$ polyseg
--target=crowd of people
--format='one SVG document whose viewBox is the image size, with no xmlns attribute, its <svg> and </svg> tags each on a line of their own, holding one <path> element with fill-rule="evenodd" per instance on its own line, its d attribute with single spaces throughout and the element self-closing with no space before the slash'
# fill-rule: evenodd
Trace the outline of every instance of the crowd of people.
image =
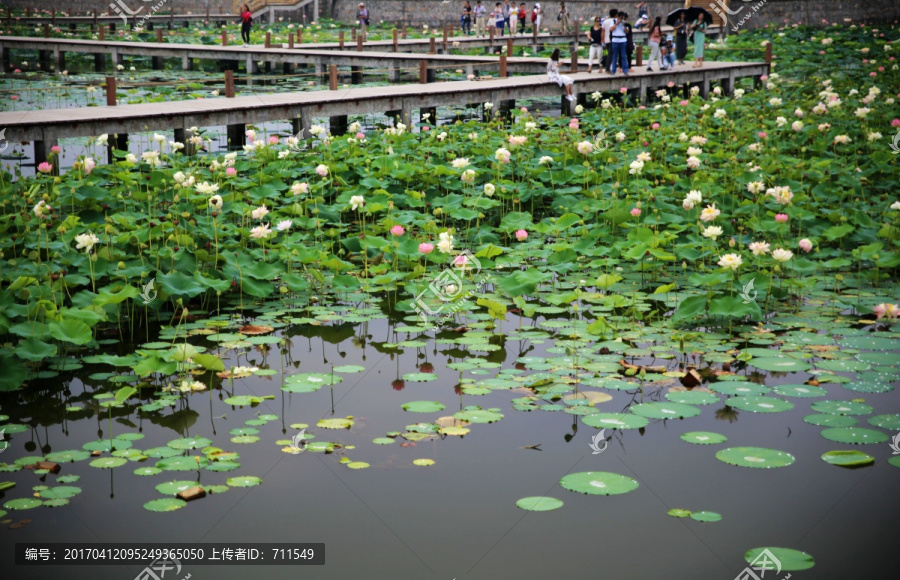
<svg viewBox="0 0 900 580">
<path fill-rule="evenodd" d="M 535 3 L 529 11 L 524 1 L 518 4 L 509 0 L 495 3 L 492 9 L 484 5 L 482 0 L 478 0 L 473 7 L 470 1 L 465 1 L 460 16 L 460 25 L 464 35 L 489 36 L 491 27 L 495 27 L 495 34 L 500 36 L 522 34 L 527 34 L 541 30 L 545 12 L 540 3 Z M 564 2 L 560 2 L 556 17 L 560 30 L 567 30 L 569 26 L 569 11 Z"/>
</svg>

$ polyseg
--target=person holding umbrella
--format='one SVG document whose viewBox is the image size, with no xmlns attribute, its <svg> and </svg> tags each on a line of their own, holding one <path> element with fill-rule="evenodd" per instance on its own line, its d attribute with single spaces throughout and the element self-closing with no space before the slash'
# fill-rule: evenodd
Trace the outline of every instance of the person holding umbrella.
<svg viewBox="0 0 900 580">
<path fill-rule="evenodd" d="M 695 63 L 692 68 L 699 68 L 703 67 L 704 61 L 705 37 L 705 33 L 707 29 L 707 24 L 704 13 L 700 12 L 696 20 L 692 23 L 691 27 L 693 31 L 694 53 Z"/>
</svg>

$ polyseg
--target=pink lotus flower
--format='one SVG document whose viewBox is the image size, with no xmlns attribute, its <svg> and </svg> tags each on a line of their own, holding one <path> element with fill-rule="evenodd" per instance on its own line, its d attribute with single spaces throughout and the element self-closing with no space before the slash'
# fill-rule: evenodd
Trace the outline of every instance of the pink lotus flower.
<svg viewBox="0 0 900 580">
<path fill-rule="evenodd" d="M 669 81 L 667 84 L 667 87 L 670 88 L 674 87 L 675 86 L 673 81 Z"/>
<path fill-rule="evenodd" d="M 799 241 L 799 247 L 806 253 L 810 252 L 813 246 L 812 242 L 808 238 L 804 238 Z"/>
<path fill-rule="evenodd" d="M 237 174 L 237 170 L 233 167 L 228 167 L 226 170 L 226 175 L 230 176 L 231 177 L 235 176 Z"/>
<path fill-rule="evenodd" d="M 892 127 L 896 127 L 900 126 L 900 118 L 894 118 L 891 123 Z"/>
<path fill-rule="evenodd" d="M 680 106 L 687 106 L 689 103 L 689 101 L 687 100 L 681 100 L 679 103 Z"/>
<path fill-rule="evenodd" d="M 20 69 L 16 68 L 14 71 L 14 73 L 20 73 L 21 71 Z"/>
<path fill-rule="evenodd" d="M 328 174 L 328 167 L 323 164 L 321 164 L 316 167 L 316 173 L 320 176 L 325 178 Z"/>
<path fill-rule="evenodd" d="M 53 166 L 49 163 L 45 161 L 45 162 L 40 163 L 37 168 L 39 172 L 46 174 L 51 172 Z"/>
<path fill-rule="evenodd" d="M 874 72 L 870 72 L 869 75 L 871 77 L 876 77 L 877 75 L 877 73 L 873 71 Z"/>
<path fill-rule="evenodd" d="M 423 132 L 424 131 L 430 131 L 430 127 L 426 125 L 422 127 Z"/>
<path fill-rule="evenodd" d="M 361 140 L 365 138 L 365 134 L 362 132 L 357 132 L 356 137 L 356 139 Z"/>
<path fill-rule="evenodd" d="M 636 207 L 634 208 L 632 208 L 630 212 L 632 216 L 637 217 L 641 215 L 641 209 Z"/>
<path fill-rule="evenodd" d="M 764 82 L 768 80 L 768 75 L 762 75 L 760 78 L 760 80 Z"/>
<path fill-rule="evenodd" d="M 625 94 L 628 92 L 628 88 L 623 86 L 619 89 L 620 93 Z"/>
<path fill-rule="evenodd" d="M 57 155 L 61 153 L 61 149 L 60 146 L 56 145 L 55 144 L 52 148 L 51 146 L 51 153 L 53 154 L 57 154 Z"/>
<path fill-rule="evenodd" d="M 878 69 L 879 72 L 884 72 L 884 68 L 883 66 L 879 66 Z"/>
<path fill-rule="evenodd" d="M 422 242 L 424 243 L 420 243 L 418 248 L 420 253 L 425 254 L 430 254 L 434 249 L 434 245 L 430 243 L 428 243 Z"/>
<path fill-rule="evenodd" d="M 19 98 L 19 96 L 17 95 L 13 95 L 9 98 L 11 98 L 11 100 L 18 100 Z"/>
<path fill-rule="evenodd" d="M 528 111 L 527 107 L 524 107 L 524 106 L 520 108 L 520 111 L 523 113 L 527 113 Z"/>
<path fill-rule="evenodd" d="M 651 127 L 653 130 L 657 130 L 660 128 L 660 124 L 658 123 L 653 123 L 651 126 Z"/>
<path fill-rule="evenodd" d="M 390 230 L 391 234 L 395 236 L 402 236 L 405 232 L 405 230 L 401 225 L 397 224 L 399 225 L 394 225 Z"/>
<path fill-rule="evenodd" d="M 788 215 L 783 213 L 775 214 L 775 218 L 776 222 L 781 223 L 786 223 L 788 220 Z"/>
<path fill-rule="evenodd" d="M 274 145 L 279 143 L 279 139 L 277 136 L 273 135 L 268 137 L 268 142 L 270 145 Z"/>
<path fill-rule="evenodd" d="M 766 139 L 767 137 L 767 133 L 763 131 L 761 131 L 758 133 L 758 137 L 761 139 Z"/>
<path fill-rule="evenodd" d="M 517 240 L 521 241 L 525 240 L 528 236 L 528 232 L 524 229 L 520 229 L 515 232 L 515 236 Z"/>
<path fill-rule="evenodd" d="M 464 268 L 468 264 L 469 260 L 468 256 L 464 254 L 455 257 L 453 261 L 453 265 L 457 267 Z"/>
</svg>

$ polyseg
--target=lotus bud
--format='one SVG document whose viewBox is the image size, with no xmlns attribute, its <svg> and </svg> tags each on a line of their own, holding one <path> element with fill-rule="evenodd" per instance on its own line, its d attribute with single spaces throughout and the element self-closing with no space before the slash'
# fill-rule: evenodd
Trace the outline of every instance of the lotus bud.
<svg viewBox="0 0 900 580">
<path fill-rule="evenodd" d="M 126 264 L 122 261 L 119 261 L 117 265 L 117 269 L 124 269 L 126 268 Z"/>
<path fill-rule="evenodd" d="M 282 286 L 279 287 L 279 290 L 282 295 L 285 294 L 287 294 L 289 290 L 288 290 L 287 286 L 282 285 Z"/>
</svg>

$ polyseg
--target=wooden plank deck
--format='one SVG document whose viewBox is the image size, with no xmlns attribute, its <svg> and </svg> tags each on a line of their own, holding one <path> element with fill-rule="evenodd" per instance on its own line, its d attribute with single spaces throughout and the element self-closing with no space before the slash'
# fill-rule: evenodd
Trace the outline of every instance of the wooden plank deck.
<svg viewBox="0 0 900 580">
<path fill-rule="evenodd" d="M 436 107 L 493 102 L 499 104 L 525 98 L 560 97 L 564 92 L 544 74 L 479 81 L 466 81 L 306 92 L 282 93 L 225 98 L 72 109 L 0 112 L 0 127 L 7 128 L 6 137 L 11 141 L 35 141 L 47 145 L 61 138 L 154 131 L 185 130 L 192 126 L 238 125 L 280 120 L 295 120 L 300 127 L 309 128 L 314 117 L 331 117 L 400 111 L 408 123 L 413 111 Z M 635 69 L 630 76 L 580 73 L 572 74 L 576 91 L 582 98 L 596 91 L 612 93 L 625 86 L 643 101 L 648 92 L 671 81 L 678 85 L 689 83 L 701 87 L 701 96 L 706 96 L 712 82 L 720 82 L 727 94 L 733 90 L 735 79 L 749 77 L 756 79 L 770 71 L 767 63 L 709 62 L 704 68 L 680 67 L 674 71 L 650 72 Z"/>
</svg>

